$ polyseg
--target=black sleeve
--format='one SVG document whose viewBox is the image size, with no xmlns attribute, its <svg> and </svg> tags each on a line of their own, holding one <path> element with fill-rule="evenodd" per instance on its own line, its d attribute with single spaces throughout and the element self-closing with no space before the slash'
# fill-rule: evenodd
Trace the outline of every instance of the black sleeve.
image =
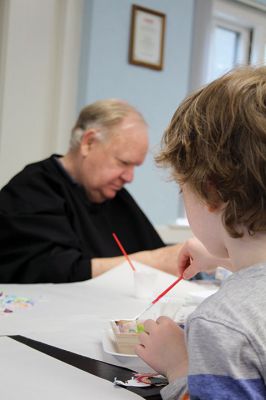
<svg viewBox="0 0 266 400">
<path fill-rule="evenodd" d="M 165 245 L 148 219 L 128 192 L 123 188 L 115 198 L 102 204 L 94 204 L 90 203 L 84 190 L 61 171 L 52 158 L 47 160 L 28 166 L 8 183 L 0 192 L 0 283 L 59 283 L 81 281 L 91 278 L 91 259 L 96 258 L 121 256 L 121 252 L 112 236 L 112 232 L 116 232 L 120 238 L 129 254 L 145 250 L 151 250 Z"/>
<path fill-rule="evenodd" d="M 123 242 L 128 253 L 134 253 L 139 251 L 156 249 L 165 245 L 159 235 L 150 221 L 131 195 L 126 189 L 122 189 L 117 195 L 115 201 L 112 202 L 112 211 L 109 212 L 109 218 L 110 222 Z"/>
<path fill-rule="evenodd" d="M 5 283 L 44 283 L 48 282 L 59 283 L 85 280 L 91 278 L 90 261 L 90 256 L 83 257 L 78 241 L 65 215 L 57 213 L 47 214 L 43 214 L 7 215 L 0 215 L 0 241 L 1 245 L 0 256 L 0 282 Z"/>
<path fill-rule="evenodd" d="M 60 185 L 52 174 L 33 174 L 35 178 L 31 178 L 27 172 L 23 172 L 10 182 L 0 193 L 0 283 L 58 283 L 79 281 L 91 278 L 91 266 L 89 248 L 84 255 L 79 238 L 74 230 L 66 208 L 66 203 Z"/>
</svg>

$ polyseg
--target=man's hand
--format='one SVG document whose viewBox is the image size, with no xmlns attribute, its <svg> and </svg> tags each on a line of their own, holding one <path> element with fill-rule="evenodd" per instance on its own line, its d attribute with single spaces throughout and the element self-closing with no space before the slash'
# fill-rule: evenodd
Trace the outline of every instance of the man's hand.
<svg viewBox="0 0 266 400">
<path fill-rule="evenodd" d="M 182 249 L 182 244 L 177 244 L 168 246 L 149 251 L 149 256 L 147 260 L 147 264 L 168 273 L 172 274 L 176 276 L 178 275 L 178 258 L 181 247 Z"/>
</svg>

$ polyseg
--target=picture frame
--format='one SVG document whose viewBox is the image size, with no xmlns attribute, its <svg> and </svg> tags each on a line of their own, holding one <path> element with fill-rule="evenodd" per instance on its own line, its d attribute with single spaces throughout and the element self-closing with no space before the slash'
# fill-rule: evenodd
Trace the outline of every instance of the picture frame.
<svg viewBox="0 0 266 400">
<path fill-rule="evenodd" d="M 163 70 L 164 46 L 166 19 L 166 15 L 163 13 L 136 5 L 132 5 L 130 38 L 129 53 L 129 63 L 132 64 L 158 70 Z"/>
</svg>

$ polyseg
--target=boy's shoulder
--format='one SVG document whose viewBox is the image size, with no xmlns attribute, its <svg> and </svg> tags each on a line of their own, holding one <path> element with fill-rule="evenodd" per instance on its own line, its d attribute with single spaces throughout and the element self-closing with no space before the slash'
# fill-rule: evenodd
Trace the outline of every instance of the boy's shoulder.
<svg viewBox="0 0 266 400">
<path fill-rule="evenodd" d="M 223 323 L 229 326 L 236 327 L 245 331 L 252 326 L 260 326 L 262 322 L 266 325 L 266 317 L 265 313 L 266 301 L 265 293 L 266 281 L 266 262 L 248 267 L 233 274 L 225 280 L 219 290 L 200 304 L 194 312 L 190 316 L 188 320 L 188 326 L 194 319 L 202 318 L 215 323 Z"/>
</svg>

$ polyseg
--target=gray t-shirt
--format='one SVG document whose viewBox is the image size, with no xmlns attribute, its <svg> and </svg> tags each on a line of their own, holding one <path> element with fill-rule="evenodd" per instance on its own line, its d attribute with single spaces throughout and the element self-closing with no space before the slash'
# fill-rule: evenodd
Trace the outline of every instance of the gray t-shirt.
<svg viewBox="0 0 266 400">
<path fill-rule="evenodd" d="M 226 399 L 231 400 L 259 400 L 266 399 L 266 264 L 258 264 L 239 271 L 230 276 L 223 284 L 217 293 L 206 299 L 189 317 L 186 326 L 186 336 L 189 358 L 189 373 L 187 379 L 178 379 L 164 388 L 161 393 L 164 400 L 185 398 L 184 394 L 188 392 L 191 399 L 218 400 Z"/>
</svg>

